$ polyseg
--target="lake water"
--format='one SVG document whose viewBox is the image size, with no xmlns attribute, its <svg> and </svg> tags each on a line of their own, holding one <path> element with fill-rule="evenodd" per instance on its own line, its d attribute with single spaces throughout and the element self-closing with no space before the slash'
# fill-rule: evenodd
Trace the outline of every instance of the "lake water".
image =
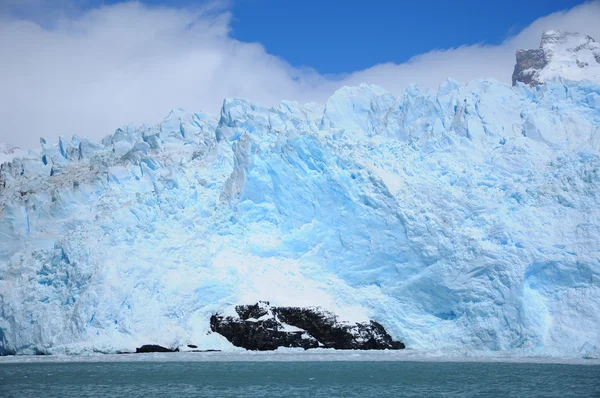
<svg viewBox="0 0 600 398">
<path fill-rule="evenodd" d="M 122 356 L 116 363 L 104 360 L 84 359 L 82 363 L 65 360 L 43 360 L 30 363 L 19 361 L 0 362 L 0 397 L 107 397 L 111 396 L 138 397 L 178 397 L 182 396 L 239 397 L 400 397 L 463 396 L 588 397 L 600 397 L 600 365 L 590 365 L 527 363 L 408 361 L 270 361 L 261 356 L 259 361 L 227 361 L 222 359 L 215 361 L 177 361 L 178 356 L 166 361 L 153 361 L 157 357 L 147 356 L 142 362 L 131 356 L 133 363 Z"/>
</svg>

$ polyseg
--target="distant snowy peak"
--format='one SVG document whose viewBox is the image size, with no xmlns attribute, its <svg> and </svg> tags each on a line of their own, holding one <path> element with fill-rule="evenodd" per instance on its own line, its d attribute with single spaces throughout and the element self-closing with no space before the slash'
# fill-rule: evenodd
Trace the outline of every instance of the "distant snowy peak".
<svg viewBox="0 0 600 398">
<path fill-rule="evenodd" d="M 26 155 L 26 152 L 15 146 L 8 144 L 4 143 L 0 143 L 0 165 L 6 162 L 12 161 L 16 157 L 22 157 Z"/>
<path fill-rule="evenodd" d="M 0 153 L 5 154 L 9 154 L 14 152 L 18 147 L 13 146 L 9 144 L 1 143 L 0 144 Z"/>
<path fill-rule="evenodd" d="M 600 45 L 592 37 L 577 33 L 557 31 L 548 31 L 543 34 L 539 49 L 518 50 L 516 54 L 516 63 L 512 78 L 513 85 L 520 82 L 533 86 L 540 85 L 550 79 L 558 77 L 576 81 L 585 80 L 600 82 Z"/>
</svg>

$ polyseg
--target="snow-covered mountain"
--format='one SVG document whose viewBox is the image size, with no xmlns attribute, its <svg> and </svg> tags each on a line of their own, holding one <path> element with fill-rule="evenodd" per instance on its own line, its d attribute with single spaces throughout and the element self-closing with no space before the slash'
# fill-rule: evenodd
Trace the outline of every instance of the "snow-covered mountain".
<svg viewBox="0 0 600 398">
<path fill-rule="evenodd" d="M 15 157 L 24 157 L 28 153 L 15 146 L 8 144 L 4 143 L 0 143 L 0 164 L 12 161 Z"/>
<path fill-rule="evenodd" d="M 0 167 L 0 350 L 4 353 L 76 353 L 84 351 L 116 352 L 149 343 L 175 347 L 192 343 L 202 348 L 232 347 L 215 333 L 207 334 L 210 316 L 239 304 L 250 304 L 265 300 L 276 306 L 317 305 L 349 321 L 375 320 L 410 349 L 495 353 L 506 350 L 515 355 L 599 356 L 600 343 L 600 83 L 543 78 L 543 86 L 509 85 L 487 79 L 463 85 L 448 79 L 435 94 L 412 87 L 396 97 L 375 86 L 344 87 L 323 105 L 286 102 L 270 110 L 241 99 L 225 100 L 219 120 L 204 114 L 174 110 L 159 126 L 123 127 L 97 144 L 76 136 L 51 145 L 43 140 L 39 157 L 18 158 Z"/>
<path fill-rule="evenodd" d="M 600 45 L 592 37 L 576 33 L 557 31 L 548 31 L 543 34 L 539 49 L 517 50 L 517 61 L 512 78 L 514 84 L 518 81 L 531 85 L 539 85 L 548 80 L 556 78 L 562 78 L 572 80 L 588 80 L 600 83 Z"/>
</svg>

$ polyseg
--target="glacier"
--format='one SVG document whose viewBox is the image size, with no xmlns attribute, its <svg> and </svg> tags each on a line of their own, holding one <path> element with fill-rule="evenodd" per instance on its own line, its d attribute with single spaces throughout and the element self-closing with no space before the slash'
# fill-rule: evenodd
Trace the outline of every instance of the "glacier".
<svg viewBox="0 0 600 398">
<path fill-rule="evenodd" d="M 220 117 L 174 109 L 158 126 L 124 126 L 98 143 L 76 136 L 50 143 L 42 139 L 42 149 L 3 163 L 0 175 L 0 354 L 71 354 L 126 351 L 146 343 L 177 347 L 192 343 L 202 348 L 236 350 L 222 336 L 208 332 L 211 314 L 262 300 L 281 306 L 320 306 L 352 322 L 373 318 L 410 349 L 434 352 L 478 352 L 486 355 L 600 357 L 600 82 L 553 77 L 535 88 L 517 82 L 514 87 L 494 80 L 477 80 L 464 84 L 448 79 L 434 93 L 412 86 L 397 97 L 376 86 L 343 87 L 323 105 L 284 101 L 276 108 L 266 108 L 243 99 L 225 99 Z"/>
</svg>

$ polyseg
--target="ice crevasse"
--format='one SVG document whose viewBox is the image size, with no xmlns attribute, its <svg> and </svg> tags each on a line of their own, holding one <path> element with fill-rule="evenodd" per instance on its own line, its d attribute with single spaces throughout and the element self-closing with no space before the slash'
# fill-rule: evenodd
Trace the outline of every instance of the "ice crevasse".
<svg viewBox="0 0 600 398">
<path fill-rule="evenodd" d="M 600 355 L 600 84 L 556 78 L 534 88 L 518 83 L 515 87 L 492 80 L 479 80 L 463 85 L 448 79 L 435 94 L 412 87 L 396 97 L 375 86 L 343 87 L 323 105 L 282 102 L 277 108 L 265 108 L 241 99 L 225 100 L 219 120 L 204 114 L 175 110 L 158 126 L 126 126 L 97 143 L 76 136 L 53 144 L 42 141 L 42 150 L 3 164 L 0 171 L 0 354 L 116 352 L 150 342 L 174 347 L 191 343 L 208 348 L 230 348 L 224 338 L 208 333 L 210 316 L 231 306 L 266 300 L 275 305 L 318 305 L 349 320 L 375 319 L 410 349 L 477 352 L 596 357 Z"/>
</svg>

